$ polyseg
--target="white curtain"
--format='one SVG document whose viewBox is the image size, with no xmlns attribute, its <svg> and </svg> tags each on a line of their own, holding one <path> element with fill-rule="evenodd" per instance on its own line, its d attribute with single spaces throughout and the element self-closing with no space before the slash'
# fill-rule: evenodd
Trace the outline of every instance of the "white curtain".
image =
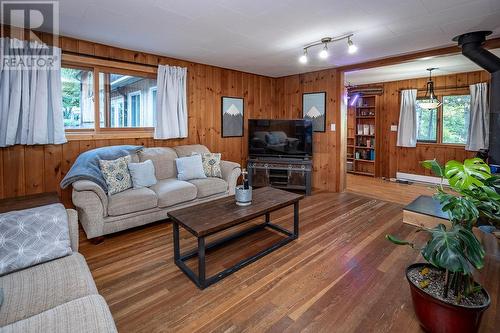
<svg viewBox="0 0 500 333">
<path fill-rule="evenodd" d="M 15 49 L 15 55 L 8 49 L 12 39 L 6 38 L 0 38 L 2 50 L 2 62 L 0 66 L 0 148 L 16 144 L 32 145 L 37 144 L 60 144 L 66 142 L 62 108 L 60 67 L 61 53 L 59 48 L 52 48 L 54 57 L 50 57 L 49 50 L 45 45 L 33 42 L 13 40 L 17 44 L 23 44 L 22 48 Z M 31 59 L 50 58 L 55 60 L 54 65 L 49 69 L 35 66 L 14 68 L 3 63 L 10 56 L 19 59 Z"/>
<path fill-rule="evenodd" d="M 156 122 L 154 139 L 185 138 L 188 136 L 188 126 L 187 97 L 186 92 L 187 68 L 159 65 L 158 69 L 157 84 L 157 105 Z"/>
<path fill-rule="evenodd" d="M 410 89 L 401 91 L 401 96 L 400 115 L 398 129 L 397 146 L 404 147 L 416 147 L 417 137 L 417 126 L 416 109 L 416 105 L 417 89 Z"/>
<path fill-rule="evenodd" d="M 477 151 L 481 149 L 487 149 L 489 145 L 489 117 L 488 94 L 488 83 L 478 83 L 470 86 L 471 101 L 470 102 L 470 117 L 467 142 L 465 149 L 471 151 Z"/>
</svg>

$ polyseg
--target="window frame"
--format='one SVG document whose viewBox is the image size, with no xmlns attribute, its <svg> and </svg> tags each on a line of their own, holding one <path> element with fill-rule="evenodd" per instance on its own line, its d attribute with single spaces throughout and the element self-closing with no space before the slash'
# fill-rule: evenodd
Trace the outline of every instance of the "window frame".
<svg viewBox="0 0 500 333">
<path fill-rule="evenodd" d="M 157 68 L 150 66 L 135 64 L 130 64 L 117 61 L 106 60 L 85 56 L 67 54 L 63 54 L 62 58 L 61 67 L 68 68 L 83 69 L 93 71 L 94 85 L 94 128 L 70 129 L 65 129 L 66 136 L 68 140 L 102 139 L 141 138 L 152 138 L 154 133 L 154 127 L 121 127 L 111 128 L 105 126 L 109 126 L 108 112 L 109 104 L 105 107 L 104 114 L 105 118 L 104 123 L 105 127 L 101 127 L 100 104 L 100 80 L 99 73 L 112 73 L 124 75 L 138 76 L 153 79 L 157 79 Z M 108 100 L 109 96 L 104 98 Z"/>
<path fill-rule="evenodd" d="M 157 85 L 153 87 L 151 87 L 149 88 L 148 95 L 149 103 L 151 103 L 152 107 L 153 126 L 154 127 L 156 123 L 156 116 L 157 108 L 156 104 L 154 100 L 154 93 L 156 93 L 156 100 L 157 98 L 157 94 L 158 90 L 157 89 Z"/>
<path fill-rule="evenodd" d="M 433 141 L 417 140 L 417 145 L 426 145 L 433 146 L 437 145 L 449 147 L 465 147 L 465 144 L 457 143 L 443 143 L 443 103 L 437 109 L 436 138 L 436 142 Z M 441 102 L 445 96 L 453 96 L 470 95 L 470 90 L 463 88 L 465 89 L 455 89 L 451 91 L 445 89 L 442 91 L 435 94 Z M 422 97 L 426 94 L 423 91 L 418 93 L 418 97 Z"/>
</svg>

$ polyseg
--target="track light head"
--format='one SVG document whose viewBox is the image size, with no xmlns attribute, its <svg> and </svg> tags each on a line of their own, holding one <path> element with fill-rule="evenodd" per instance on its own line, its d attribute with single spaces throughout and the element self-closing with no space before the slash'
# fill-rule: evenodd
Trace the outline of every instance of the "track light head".
<svg viewBox="0 0 500 333">
<path fill-rule="evenodd" d="M 328 50 L 327 43 L 324 43 L 324 47 L 323 48 L 321 52 L 320 50 L 319 56 L 321 59 L 325 59 L 328 58 Z"/>
<path fill-rule="evenodd" d="M 355 45 L 351 39 L 351 37 L 348 37 L 348 42 L 347 40 L 348 46 L 348 53 L 352 54 L 357 52 L 357 48 L 358 49 L 356 45 Z"/>
<path fill-rule="evenodd" d="M 308 61 L 307 53 L 307 49 L 304 49 L 304 53 L 299 58 L 299 62 L 303 64 L 306 64 Z"/>
</svg>

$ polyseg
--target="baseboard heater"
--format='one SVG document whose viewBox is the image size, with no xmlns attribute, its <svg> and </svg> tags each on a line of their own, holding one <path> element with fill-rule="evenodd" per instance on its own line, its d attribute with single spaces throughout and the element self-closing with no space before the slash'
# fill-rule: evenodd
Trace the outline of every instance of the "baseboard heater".
<svg viewBox="0 0 500 333">
<path fill-rule="evenodd" d="M 413 182 L 421 183 L 426 184 L 431 184 L 436 185 L 441 183 L 441 179 L 438 177 L 429 176 L 406 173 L 398 172 L 397 171 L 396 176 L 397 180 Z M 444 179 L 443 184 L 444 185 L 449 185 L 448 181 Z"/>
</svg>

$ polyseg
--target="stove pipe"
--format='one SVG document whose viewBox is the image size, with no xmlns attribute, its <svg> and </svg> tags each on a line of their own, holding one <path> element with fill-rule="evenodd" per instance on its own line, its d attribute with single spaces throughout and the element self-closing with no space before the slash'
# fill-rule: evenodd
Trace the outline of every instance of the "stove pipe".
<svg viewBox="0 0 500 333">
<path fill-rule="evenodd" d="M 460 35 L 453 38 L 461 48 L 463 55 L 490 73 L 491 73 L 490 92 L 490 120 L 489 143 L 489 164 L 500 165 L 500 58 L 482 47 L 487 37 L 492 31 L 477 31 Z"/>
</svg>

